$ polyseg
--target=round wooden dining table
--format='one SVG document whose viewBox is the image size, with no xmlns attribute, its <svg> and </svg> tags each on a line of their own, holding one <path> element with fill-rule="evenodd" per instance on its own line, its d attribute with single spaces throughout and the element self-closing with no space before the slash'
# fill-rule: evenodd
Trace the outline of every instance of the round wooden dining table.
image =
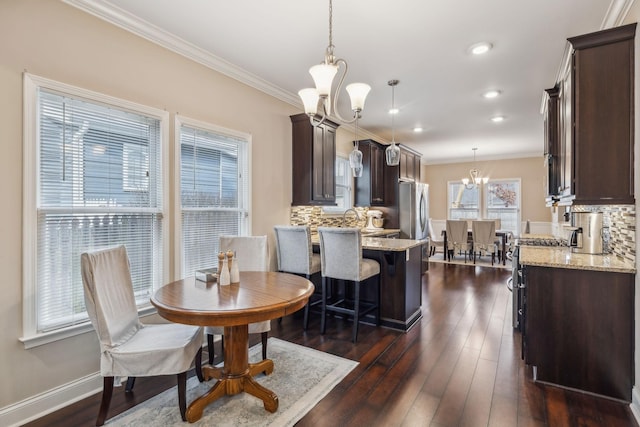
<svg viewBox="0 0 640 427">
<path fill-rule="evenodd" d="M 240 272 L 240 283 L 221 287 L 217 282 L 203 282 L 191 277 L 170 283 L 157 290 L 150 300 L 157 309 L 159 315 L 172 322 L 202 326 L 224 326 L 224 366 L 220 368 L 209 366 L 203 367 L 203 373 L 206 380 L 213 378 L 218 379 L 208 392 L 194 400 L 187 409 L 186 417 L 190 423 L 201 419 L 205 406 L 223 396 L 246 392 L 261 399 L 267 412 L 275 412 L 278 407 L 278 397 L 274 392 L 262 386 L 253 379 L 254 375 L 263 372 L 268 375 L 273 371 L 273 361 L 266 359 L 254 364 L 248 362 L 248 324 L 286 316 L 304 307 L 314 291 L 314 285 L 307 279 L 292 274 L 275 272 Z"/>
</svg>

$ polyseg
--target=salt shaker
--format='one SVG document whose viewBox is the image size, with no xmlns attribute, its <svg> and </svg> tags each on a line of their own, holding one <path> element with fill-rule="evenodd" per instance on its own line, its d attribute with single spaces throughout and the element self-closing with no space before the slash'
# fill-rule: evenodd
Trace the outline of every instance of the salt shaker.
<svg viewBox="0 0 640 427">
<path fill-rule="evenodd" d="M 229 285 L 230 283 L 230 275 L 228 267 L 228 263 L 226 257 L 223 260 L 222 268 L 219 272 L 219 284 L 222 286 Z"/>
<path fill-rule="evenodd" d="M 230 271 L 230 280 L 231 284 L 237 284 L 240 282 L 239 273 L 238 262 L 236 256 L 234 252 Z"/>
</svg>

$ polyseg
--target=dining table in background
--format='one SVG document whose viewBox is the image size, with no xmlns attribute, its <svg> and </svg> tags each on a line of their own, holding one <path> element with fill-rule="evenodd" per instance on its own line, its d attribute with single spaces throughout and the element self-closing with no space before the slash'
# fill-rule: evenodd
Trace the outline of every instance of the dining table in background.
<svg viewBox="0 0 640 427">
<path fill-rule="evenodd" d="M 314 290 L 313 284 L 305 278 L 291 274 L 276 272 L 240 272 L 240 283 L 222 286 L 215 282 L 204 282 L 191 277 L 170 283 L 157 290 L 150 300 L 160 316 L 172 322 L 202 326 L 224 326 L 224 367 L 203 366 L 204 380 L 218 379 L 208 392 L 194 400 L 188 407 L 186 415 L 188 421 L 192 423 L 200 419 L 206 406 L 221 397 L 246 392 L 262 400 L 266 411 L 275 412 L 278 407 L 278 398 L 275 393 L 256 382 L 252 377 L 261 372 L 269 375 L 274 369 L 273 361 L 266 359 L 256 363 L 248 363 L 248 324 L 283 317 L 303 308 Z"/>
<path fill-rule="evenodd" d="M 505 230 L 496 230 L 495 235 L 501 239 L 501 253 L 500 260 L 504 266 L 506 264 L 506 244 L 507 238 L 510 232 L 511 231 Z M 447 235 L 446 230 L 442 230 L 442 234 L 444 239 L 444 259 L 447 260 L 448 254 L 447 245 Z M 472 231 L 468 229 L 468 235 L 470 240 L 472 237 Z"/>
</svg>

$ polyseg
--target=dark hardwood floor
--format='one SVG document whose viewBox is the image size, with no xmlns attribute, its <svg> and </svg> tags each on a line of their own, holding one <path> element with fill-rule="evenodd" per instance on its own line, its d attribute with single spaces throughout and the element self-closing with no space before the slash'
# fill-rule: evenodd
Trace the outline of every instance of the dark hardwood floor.
<svg viewBox="0 0 640 427">
<path fill-rule="evenodd" d="M 359 365 L 300 421 L 296 426 L 561 426 L 638 426 L 627 404 L 532 382 L 531 370 L 520 360 L 520 334 L 511 328 L 511 295 L 504 284 L 510 272 L 503 269 L 432 263 L 423 278 L 423 317 L 407 334 L 361 324 L 357 345 L 351 343 L 351 322 L 329 318 L 325 336 L 319 335 L 319 317 L 312 314 L 309 330 L 303 333 L 299 314 L 272 323 L 272 336 L 358 361 Z M 94 424 L 99 404 L 99 393 L 26 425 L 30 427 L 89 426 Z M 113 416 L 175 384 L 175 377 L 139 378 L 131 396 L 126 396 L 122 389 L 115 390 L 109 417 Z M 260 341 L 257 336 L 251 339 L 252 344 Z"/>
</svg>

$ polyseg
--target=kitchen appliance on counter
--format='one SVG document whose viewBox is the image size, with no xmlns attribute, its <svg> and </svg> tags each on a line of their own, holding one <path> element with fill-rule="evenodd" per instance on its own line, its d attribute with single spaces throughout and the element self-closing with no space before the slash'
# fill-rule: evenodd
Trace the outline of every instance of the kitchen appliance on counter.
<svg viewBox="0 0 640 427">
<path fill-rule="evenodd" d="M 383 217 L 382 219 L 383 212 L 376 210 L 369 209 L 367 212 L 367 224 L 365 229 L 369 231 L 377 231 L 382 229 Z"/>
<path fill-rule="evenodd" d="M 602 212 L 571 212 L 571 227 L 572 232 L 568 242 L 572 252 L 590 254 L 603 254 L 603 216 Z"/>
</svg>

